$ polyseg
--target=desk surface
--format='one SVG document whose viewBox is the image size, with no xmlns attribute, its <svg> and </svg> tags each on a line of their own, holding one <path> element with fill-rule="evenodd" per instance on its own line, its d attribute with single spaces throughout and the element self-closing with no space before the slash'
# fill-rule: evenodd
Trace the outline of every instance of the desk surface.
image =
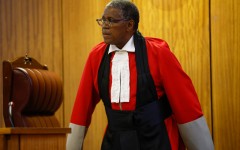
<svg viewBox="0 0 240 150">
<path fill-rule="evenodd" d="M 0 128 L 0 135 L 3 134 L 66 134 L 71 132 L 71 129 L 69 128 L 37 128 L 21 127 L 17 127 L 13 128 Z"/>
</svg>

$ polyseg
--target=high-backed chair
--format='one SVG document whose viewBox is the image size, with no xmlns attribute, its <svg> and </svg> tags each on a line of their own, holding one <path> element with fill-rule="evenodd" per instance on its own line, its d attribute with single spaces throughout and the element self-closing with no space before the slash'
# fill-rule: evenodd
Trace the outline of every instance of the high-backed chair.
<svg viewBox="0 0 240 150">
<path fill-rule="evenodd" d="M 63 88 L 61 79 L 55 72 L 49 71 L 46 65 L 42 65 L 37 61 L 33 58 L 27 56 L 21 57 L 13 61 L 3 61 L 3 111 L 4 119 L 6 127 L 61 127 L 57 119 L 54 114 L 61 104 L 63 99 Z"/>
</svg>

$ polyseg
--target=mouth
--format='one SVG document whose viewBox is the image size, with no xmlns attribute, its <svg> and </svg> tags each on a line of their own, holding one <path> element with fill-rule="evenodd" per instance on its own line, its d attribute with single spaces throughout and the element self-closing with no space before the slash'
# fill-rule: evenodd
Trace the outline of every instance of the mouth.
<svg viewBox="0 0 240 150">
<path fill-rule="evenodd" d="M 104 33 L 103 31 L 102 35 L 111 35 L 108 33 Z"/>
<path fill-rule="evenodd" d="M 103 29 L 102 30 L 102 35 L 105 36 L 109 36 L 110 34 L 109 30 Z"/>
<path fill-rule="evenodd" d="M 105 38 L 108 38 L 112 35 L 110 33 L 102 32 L 102 36 Z"/>
</svg>

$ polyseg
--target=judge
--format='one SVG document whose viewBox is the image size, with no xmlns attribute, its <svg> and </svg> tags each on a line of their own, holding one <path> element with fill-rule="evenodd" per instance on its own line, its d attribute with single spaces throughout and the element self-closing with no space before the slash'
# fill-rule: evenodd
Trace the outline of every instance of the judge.
<svg viewBox="0 0 240 150">
<path fill-rule="evenodd" d="M 139 12 L 136 6 L 132 2 L 121 0 L 114 0 L 107 4 L 102 16 L 97 22 L 102 29 L 103 42 L 95 46 L 90 53 L 84 69 L 73 109 L 70 124 L 73 133 L 68 135 L 67 142 L 67 150 L 81 150 L 85 134 L 90 124 L 92 114 L 96 105 L 101 99 L 104 104 L 108 121 L 108 125 L 103 140 L 101 150 L 183 150 L 187 147 L 188 150 L 213 150 L 214 148 L 211 136 L 196 93 L 190 78 L 183 70 L 177 59 L 170 50 L 168 45 L 164 40 L 150 37 L 143 37 L 138 30 L 139 16 Z"/>
</svg>

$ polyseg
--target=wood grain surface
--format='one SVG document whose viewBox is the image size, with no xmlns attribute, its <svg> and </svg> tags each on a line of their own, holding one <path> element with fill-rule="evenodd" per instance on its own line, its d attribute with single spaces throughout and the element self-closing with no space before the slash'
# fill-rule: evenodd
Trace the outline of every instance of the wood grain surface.
<svg viewBox="0 0 240 150">
<path fill-rule="evenodd" d="M 55 72 L 63 78 L 63 51 L 62 44 L 63 46 L 62 35 L 62 5 L 61 0 L 20 0 L 0 0 L 0 16 L 1 20 L 0 27 L 0 61 L 1 59 L 0 72 L 1 75 L 0 80 L 0 91 L 2 91 L 2 61 L 5 60 L 13 60 L 18 57 L 25 56 L 26 52 L 30 56 L 34 58 L 43 64 L 47 64 L 49 69 L 50 70 Z M 63 126 L 63 106 L 57 111 L 56 115 L 62 126 Z M 5 125 L 2 119 L 4 118 L 0 117 L 0 127 Z M 2 101 L 1 99 L 0 108 L 2 109 Z M 0 100 L 2 97 L 2 92 L 0 92 Z M 0 116 L 2 115 L 2 110 Z"/>
<path fill-rule="evenodd" d="M 209 11 L 208 9 L 209 5 L 207 0 L 200 1 L 190 0 L 184 0 L 180 1 L 174 0 L 164 0 L 160 1 L 156 0 L 147 1 L 137 0 L 132 1 L 138 6 L 140 13 L 140 25 L 139 27 L 144 36 L 150 36 L 159 38 L 163 39 L 168 43 L 171 50 L 177 57 L 186 73 L 190 76 L 194 85 L 200 100 L 204 114 L 207 119 L 209 127 L 211 128 L 211 106 L 210 73 L 210 55 L 209 24 L 208 17 Z"/>
<path fill-rule="evenodd" d="M 93 0 L 82 1 L 76 0 L 63 0 L 63 15 L 64 53 L 64 80 L 65 102 L 64 108 L 65 116 L 65 125 L 68 126 L 69 124 L 71 114 L 81 76 L 85 63 L 89 53 L 93 47 L 97 44 L 102 41 L 101 32 L 101 27 L 97 24 L 96 19 L 101 18 L 105 6 L 109 0 L 103 0 L 99 1 Z M 101 101 L 96 107 L 92 117 L 92 121 L 85 139 L 84 144 L 84 150 L 96 150 L 100 149 L 101 144 L 104 133 L 106 126 L 106 121 L 105 110 Z"/>
<path fill-rule="evenodd" d="M 240 149 L 240 107 L 240 2 L 237 0 L 231 0 L 227 1 L 219 0 L 211 0 L 211 18 L 212 52 L 211 54 L 212 58 L 212 92 L 213 110 L 214 136 L 215 146 L 216 150 L 235 150 Z"/>
</svg>

